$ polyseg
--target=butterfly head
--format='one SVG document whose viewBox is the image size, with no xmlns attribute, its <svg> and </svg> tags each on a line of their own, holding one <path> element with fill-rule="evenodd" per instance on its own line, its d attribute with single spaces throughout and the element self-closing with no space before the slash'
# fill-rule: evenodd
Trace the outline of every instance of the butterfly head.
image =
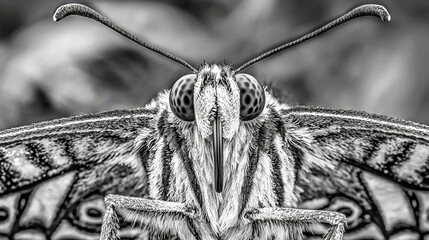
<svg viewBox="0 0 429 240">
<path fill-rule="evenodd" d="M 240 121 L 249 121 L 258 117 L 263 110 L 265 105 L 265 94 L 262 85 L 254 78 L 247 74 L 234 74 L 229 66 L 210 65 L 206 64 L 200 70 L 197 74 L 188 74 L 176 81 L 171 90 L 170 95 L 170 106 L 173 113 L 180 119 L 184 121 L 195 121 L 199 130 L 204 138 L 210 137 L 213 133 L 212 128 L 213 122 L 217 119 L 222 122 L 223 136 L 228 139 L 232 137 L 238 128 Z"/>
<path fill-rule="evenodd" d="M 258 117 L 265 107 L 265 93 L 261 84 L 253 77 L 247 74 L 235 74 L 229 66 L 221 66 L 214 64 L 204 64 L 196 74 L 188 74 L 176 81 L 170 92 L 169 101 L 172 112 L 180 119 L 184 121 L 195 121 L 199 132 L 204 139 L 212 139 L 213 145 L 213 156 L 215 163 L 215 174 L 222 171 L 223 166 L 223 140 L 232 138 L 237 131 L 242 121 L 250 121 Z"/>
</svg>

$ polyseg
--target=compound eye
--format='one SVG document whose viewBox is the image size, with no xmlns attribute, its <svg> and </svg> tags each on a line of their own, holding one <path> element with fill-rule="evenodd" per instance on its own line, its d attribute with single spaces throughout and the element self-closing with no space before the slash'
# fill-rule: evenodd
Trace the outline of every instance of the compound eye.
<svg viewBox="0 0 429 240">
<path fill-rule="evenodd" d="M 194 86 L 196 75 L 194 74 L 189 74 L 182 77 L 176 81 L 171 90 L 169 98 L 170 100 L 170 107 L 173 113 L 179 118 L 185 121 L 191 121 L 195 120 L 194 101 L 193 95 L 194 91 Z"/>
<path fill-rule="evenodd" d="M 236 74 L 235 77 L 238 87 L 240 90 L 240 115 L 242 120 L 246 121 L 251 120 L 259 116 L 263 110 L 265 105 L 265 93 L 263 88 L 261 84 L 253 77 L 247 74 Z"/>
</svg>

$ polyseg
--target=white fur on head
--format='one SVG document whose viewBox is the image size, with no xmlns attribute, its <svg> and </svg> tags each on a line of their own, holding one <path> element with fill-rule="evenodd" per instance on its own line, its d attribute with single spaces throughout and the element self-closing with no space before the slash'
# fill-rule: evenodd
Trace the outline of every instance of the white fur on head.
<svg viewBox="0 0 429 240">
<path fill-rule="evenodd" d="M 221 117 L 224 138 L 229 139 L 237 132 L 239 126 L 240 108 L 240 98 L 238 86 L 233 77 L 230 68 L 225 66 L 220 66 L 213 64 L 215 65 L 204 65 L 200 70 L 198 74 L 194 89 L 194 97 L 195 117 L 199 132 L 200 132 L 204 139 L 212 135 L 212 123 L 216 113 Z"/>
<path fill-rule="evenodd" d="M 217 90 L 217 94 L 218 112 L 219 112 L 222 124 L 224 138 L 231 139 L 238 129 L 240 122 L 240 91 L 234 78 L 230 73 L 230 69 L 223 69 L 226 75 L 222 76 L 226 85 L 218 84 Z"/>
</svg>

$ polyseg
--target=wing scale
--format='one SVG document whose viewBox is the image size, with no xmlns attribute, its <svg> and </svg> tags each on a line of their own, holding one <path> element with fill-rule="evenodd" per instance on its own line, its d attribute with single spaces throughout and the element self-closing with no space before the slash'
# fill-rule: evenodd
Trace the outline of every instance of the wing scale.
<svg viewBox="0 0 429 240">
<path fill-rule="evenodd" d="M 0 224 L 12 224 L 6 232 L 0 231 L 0 236 L 12 236 L 17 233 L 25 233 L 25 229 L 40 229 L 49 237 L 56 232 L 63 220 L 67 218 L 74 226 L 89 232 L 100 232 L 100 222 L 85 222 L 75 208 L 81 205 L 86 198 L 94 199 L 94 194 L 103 196 L 107 193 L 111 193 L 143 196 L 147 190 L 144 166 L 144 157 L 137 154 L 139 147 L 149 135 L 151 130 L 151 124 L 155 121 L 158 110 L 156 105 L 151 107 L 132 110 L 117 110 L 88 115 L 84 115 L 38 123 L 26 126 L 4 130 L 0 132 L 0 195 L 5 202 L 5 195 L 17 192 L 21 192 L 16 196 L 19 203 L 16 207 L 16 215 L 11 215 L 14 211 L 9 212 L 8 207 L 0 206 L 1 213 L 6 214 L 6 219 L 1 219 Z M 38 212 L 29 210 L 34 202 L 44 201 L 45 195 L 38 196 L 39 184 L 57 176 L 62 176 L 53 180 L 62 182 L 66 190 L 64 197 L 56 196 L 60 202 L 56 211 L 51 213 L 43 212 L 38 215 L 32 216 L 32 212 Z M 69 180 L 63 182 L 64 177 Z"/>
<path fill-rule="evenodd" d="M 389 117 L 357 111 L 347 110 L 337 110 L 314 107 L 296 107 L 281 111 L 287 123 L 305 133 L 311 139 L 309 151 L 313 152 L 314 156 L 322 161 L 330 161 L 334 163 L 342 163 L 349 164 L 364 170 L 392 180 L 406 187 L 418 190 L 429 190 L 429 127 L 421 124 Z"/>
<path fill-rule="evenodd" d="M 134 153 L 137 136 L 143 131 L 147 131 L 150 122 L 156 114 L 155 110 L 136 109 L 132 110 L 111 111 L 90 115 L 85 115 L 50 121 L 10 129 L 0 132 L 0 195 L 20 190 L 36 183 L 73 170 L 87 170 L 102 166 L 113 165 L 122 160 L 125 161 L 130 155 Z"/>
<path fill-rule="evenodd" d="M 400 186 L 416 190 L 429 190 L 429 126 L 399 119 L 357 111 L 347 110 L 338 110 L 315 107 L 298 106 L 281 111 L 291 134 L 299 134 L 306 137 L 307 144 L 306 149 L 315 159 L 310 160 L 309 172 L 300 175 L 297 184 L 297 188 L 301 193 L 301 201 L 327 197 L 329 201 L 325 207 L 333 207 L 333 202 L 338 199 L 356 203 L 360 209 L 353 210 L 358 218 L 349 219 L 350 223 L 348 233 L 353 235 L 353 229 L 357 230 L 375 223 L 380 232 L 371 232 L 367 235 L 362 235 L 362 231 L 356 232 L 358 238 L 367 237 L 377 233 L 382 238 L 388 238 L 406 229 L 422 236 L 425 224 L 419 223 L 419 217 L 425 210 L 419 206 L 419 202 L 424 202 L 426 198 L 399 199 L 395 201 L 404 201 L 403 215 L 392 218 L 383 211 L 396 211 L 388 198 L 379 196 L 374 184 L 386 187 L 386 182 L 379 180 L 374 182 L 374 178 L 364 172 L 369 172 L 399 184 L 399 186 L 392 186 L 395 192 L 388 192 L 388 196 L 406 196 L 400 192 L 416 195 L 412 190 L 401 189 Z M 369 187 L 367 177 L 373 179 Z M 378 202 L 383 199 L 389 202 Z"/>
</svg>

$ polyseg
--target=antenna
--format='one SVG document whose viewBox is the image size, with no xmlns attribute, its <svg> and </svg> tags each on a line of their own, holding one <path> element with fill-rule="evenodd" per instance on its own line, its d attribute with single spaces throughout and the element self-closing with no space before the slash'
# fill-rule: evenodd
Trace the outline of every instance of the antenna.
<svg viewBox="0 0 429 240">
<path fill-rule="evenodd" d="M 94 20 L 108 27 L 129 39 L 150 50 L 179 63 L 191 70 L 193 73 L 197 73 L 197 70 L 188 63 L 180 58 L 177 57 L 154 46 L 150 44 L 143 41 L 134 35 L 128 32 L 111 21 L 94 10 L 82 4 L 73 3 L 61 6 L 57 9 L 53 16 L 53 21 L 59 21 L 68 16 L 73 15 L 77 15 L 89 18 Z"/>
<path fill-rule="evenodd" d="M 249 61 L 245 63 L 235 70 L 234 72 L 239 72 L 253 64 L 262 60 L 270 56 L 308 40 L 328 31 L 329 30 L 337 26 L 356 18 L 364 16 L 375 16 L 386 22 L 391 20 L 391 17 L 389 13 L 386 8 L 380 5 L 372 4 L 368 4 L 366 5 L 362 5 L 353 9 L 340 17 L 320 28 L 312 32 L 307 34 L 296 40 L 287 43 L 268 51 Z"/>
</svg>

